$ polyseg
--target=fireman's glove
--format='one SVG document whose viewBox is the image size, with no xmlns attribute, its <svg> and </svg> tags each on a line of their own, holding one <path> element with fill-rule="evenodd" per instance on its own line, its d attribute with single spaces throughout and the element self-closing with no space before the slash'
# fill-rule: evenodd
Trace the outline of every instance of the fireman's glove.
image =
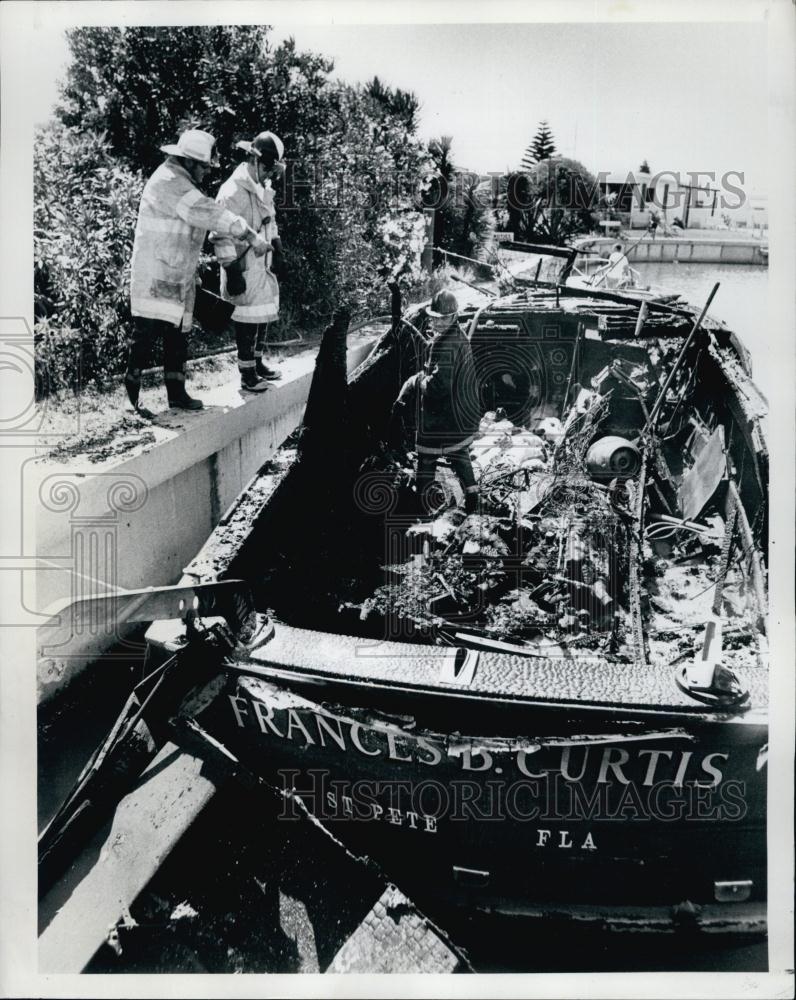
<svg viewBox="0 0 796 1000">
<path fill-rule="evenodd" d="M 240 261 L 236 261 L 225 267 L 227 279 L 226 283 L 227 291 L 231 296 L 238 296 L 246 293 L 246 282 L 241 265 Z"/>
<path fill-rule="evenodd" d="M 287 275 L 287 267 L 285 257 L 281 249 L 275 248 L 274 249 L 271 265 L 271 269 L 277 278 L 281 281 L 285 279 Z"/>
<path fill-rule="evenodd" d="M 261 257 L 265 255 L 270 248 L 270 244 L 263 235 L 258 233 L 255 238 L 255 239 L 250 242 L 250 246 L 257 257 Z"/>
<path fill-rule="evenodd" d="M 280 281 L 284 279 L 287 275 L 287 268 L 285 258 L 282 247 L 281 238 L 277 236 L 271 242 L 272 251 L 271 266 L 271 270 Z"/>
</svg>

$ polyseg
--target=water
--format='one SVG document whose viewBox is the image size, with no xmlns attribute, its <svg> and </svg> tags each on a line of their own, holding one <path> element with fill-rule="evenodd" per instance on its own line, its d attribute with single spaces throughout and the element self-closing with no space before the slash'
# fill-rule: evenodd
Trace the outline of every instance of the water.
<svg viewBox="0 0 796 1000">
<path fill-rule="evenodd" d="M 740 336 L 752 355 L 755 382 L 763 393 L 770 399 L 772 395 L 775 369 L 768 319 L 768 268 L 752 265 L 722 265 L 687 263 L 633 263 L 633 267 L 639 271 L 641 283 L 679 293 L 690 303 L 700 308 L 704 304 L 714 284 L 719 281 L 720 287 L 710 308 L 710 315 L 723 321 Z"/>
</svg>

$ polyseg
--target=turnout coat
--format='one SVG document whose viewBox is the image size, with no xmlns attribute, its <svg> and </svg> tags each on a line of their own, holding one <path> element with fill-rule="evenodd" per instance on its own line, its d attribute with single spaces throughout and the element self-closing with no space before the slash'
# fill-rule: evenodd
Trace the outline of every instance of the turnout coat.
<svg viewBox="0 0 796 1000">
<path fill-rule="evenodd" d="M 272 250 L 259 258 L 246 242 L 219 232 L 211 235 L 217 257 L 221 265 L 221 295 L 236 306 L 231 318 L 239 322 L 257 324 L 275 320 L 279 311 L 279 283 L 270 268 Z M 251 228 L 261 233 L 269 243 L 280 234 L 275 220 L 274 193 L 269 181 L 263 187 L 252 177 L 244 161 L 222 185 L 217 196 L 218 203 L 231 212 L 244 218 Z M 247 284 L 244 294 L 234 296 L 228 293 L 225 267 L 237 260 Z"/>
<path fill-rule="evenodd" d="M 419 380 L 420 408 L 417 432 L 417 452 L 440 455 L 456 451 L 470 444 L 478 431 L 480 416 L 480 400 L 471 345 L 460 325 L 457 322 L 432 340 L 423 375 Z"/>
<path fill-rule="evenodd" d="M 131 311 L 133 315 L 165 321 L 188 332 L 192 327 L 196 273 L 199 257 L 207 231 L 212 229 L 225 234 L 243 237 L 247 227 L 244 219 L 201 193 L 184 167 L 175 160 L 169 158 L 156 169 L 144 187 L 137 220 L 131 266 Z"/>
</svg>

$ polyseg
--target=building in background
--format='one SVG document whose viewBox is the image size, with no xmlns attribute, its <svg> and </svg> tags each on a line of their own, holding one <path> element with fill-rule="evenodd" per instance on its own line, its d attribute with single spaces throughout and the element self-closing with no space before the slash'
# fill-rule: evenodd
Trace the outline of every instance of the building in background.
<svg viewBox="0 0 796 1000">
<path fill-rule="evenodd" d="M 700 184 L 687 172 L 668 171 L 657 173 L 638 171 L 598 173 L 602 224 L 608 233 L 614 221 L 621 224 L 615 228 L 647 228 L 655 212 L 666 227 L 681 223 L 684 229 L 720 229 L 741 228 L 762 230 L 768 227 L 767 197 L 762 193 L 742 191 L 735 177 L 731 176 L 732 186 L 724 186 L 721 181 L 701 180 Z"/>
</svg>

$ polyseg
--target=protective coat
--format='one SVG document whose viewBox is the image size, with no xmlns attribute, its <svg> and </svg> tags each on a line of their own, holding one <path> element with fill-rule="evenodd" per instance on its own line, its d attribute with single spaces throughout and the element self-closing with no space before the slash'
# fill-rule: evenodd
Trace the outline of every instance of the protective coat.
<svg viewBox="0 0 796 1000">
<path fill-rule="evenodd" d="M 211 234 L 217 257 L 221 265 L 221 294 L 226 300 L 235 304 L 232 320 L 252 324 L 268 322 L 276 318 L 279 311 L 279 283 L 270 268 L 272 251 L 268 251 L 265 256 L 257 257 L 247 243 L 219 232 Z M 250 174 L 247 163 L 243 161 L 222 185 L 217 196 L 218 203 L 229 211 L 244 218 L 251 228 L 260 233 L 270 242 L 280 234 L 275 220 L 274 193 L 269 182 L 263 187 Z M 237 260 L 246 282 L 246 290 L 242 295 L 231 296 L 227 289 L 227 277 L 224 267 Z"/>
<path fill-rule="evenodd" d="M 135 233 L 131 270 L 131 310 L 133 315 L 161 320 L 190 331 L 193 317 L 196 271 L 203 242 L 208 230 L 242 237 L 246 230 L 245 221 L 199 191 L 187 170 L 177 161 L 169 158 L 157 168 L 145 185 L 140 204 Z"/>
<path fill-rule="evenodd" d="M 470 343 L 459 324 L 455 323 L 432 340 L 428 357 L 422 377 L 419 381 L 420 391 L 420 416 L 417 432 L 417 449 L 420 454 L 441 455 L 456 451 L 472 442 L 479 426 L 481 408 L 474 361 Z"/>
</svg>

